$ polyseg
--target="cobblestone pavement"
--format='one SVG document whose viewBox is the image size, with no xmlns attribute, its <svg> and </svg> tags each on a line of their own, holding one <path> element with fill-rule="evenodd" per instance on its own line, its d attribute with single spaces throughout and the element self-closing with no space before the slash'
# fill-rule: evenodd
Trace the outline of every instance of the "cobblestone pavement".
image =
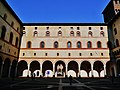
<svg viewBox="0 0 120 90">
<path fill-rule="evenodd" d="M 120 90 L 120 78 L 114 78 L 113 82 L 111 79 L 107 78 L 106 79 L 102 78 L 101 79 L 95 78 L 75 78 L 72 80 L 72 84 L 71 86 L 68 78 L 36 78 L 32 80 L 31 78 L 16 78 L 13 80 L 9 78 L 2 78 L 4 79 L 0 79 L 0 90 Z"/>
</svg>

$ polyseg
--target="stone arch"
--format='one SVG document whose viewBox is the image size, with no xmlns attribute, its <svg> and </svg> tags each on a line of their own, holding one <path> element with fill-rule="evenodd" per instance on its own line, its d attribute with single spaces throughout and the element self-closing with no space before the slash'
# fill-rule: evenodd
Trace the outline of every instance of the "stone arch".
<svg viewBox="0 0 120 90">
<path fill-rule="evenodd" d="M 88 76 L 89 76 L 89 72 L 91 71 L 91 65 L 89 61 L 83 61 L 81 64 L 80 70 L 82 70 L 86 71 Z"/>
<path fill-rule="evenodd" d="M 39 62 L 35 60 L 36 61 L 32 61 L 30 64 L 30 70 L 32 74 L 35 70 L 40 70 L 40 63 Z"/>
<path fill-rule="evenodd" d="M 60 60 L 56 62 L 55 65 L 55 73 L 56 71 L 55 76 L 65 76 L 65 69 L 66 71 L 65 63 L 62 61 Z"/>
<path fill-rule="evenodd" d="M 100 61 L 95 61 L 93 65 L 93 70 L 96 70 L 97 71 L 99 76 L 100 76 L 100 73 L 103 69 L 104 71 L 104 66 L 102 62 Z"/>
<path fill-rule="evenodd" d="M 26 61 L 24 60 L 20 60 L 22 61 L 18 62 L 17 71 L 17 76 L 22 76 L 23 75 L 23 71 L 26 69 L 28 69 L 28 65 Z"/>
<path fill-rule="evenodd" d="M 11 63 L 9 58 L 6 58 L 3 65 L 2 76 L 3 77 L 8 77 L 9 72 L 10 64 Z"/>
<path fill-rule="evenodd" d="M 53 65 L 51 61 L 47 60 L 48 61 L 44 61 L 42 65 L 42 68 L 43 76 L 45 76 L 45 73 L 47 69 L 48 70 L 50 70 L 53 71 Z M 49 73 L 46 73 L 47 74 L 52 74 L 50 73 L 49 72 L 49 71 L 47 72 Z"/>
<path fill-rule="evenodd" d="M 71 70 L 75 71 L 77 77 L 78 71 L 78 63 L 75 61 L 70 61 L 68 64 L 68 71 Z"/>
<path fill-rule="evenodd" d="M 16 72 L 17 60 L 14 60 L 13 59 L 11 68 L 10 73 L 10 77 L 15 77 L 16 76 Z"/>
</svg>

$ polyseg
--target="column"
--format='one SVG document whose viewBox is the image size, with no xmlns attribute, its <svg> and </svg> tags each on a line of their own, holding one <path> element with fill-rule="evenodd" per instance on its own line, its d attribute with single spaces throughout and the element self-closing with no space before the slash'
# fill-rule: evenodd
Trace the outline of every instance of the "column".
<svg viewBox="0 0 120 90">
<path fill-rule="evenodd" d="M 3 68 L 4 62 L 2 60 L 2 63 L 0 73 L 0 79 L 2 76 Z"/>
<path fill-rule="evenodd" d="M 41 77 L 42 75 L 43 77 L 42 67 L 42 62 L 40 65 L 41 75 L 42 73 Z"/>
<path fill-rule="evenodd" d="M 94 77 L 93 74 L 93 62 L 91 65 L 91 76 Z"/>
<path fill-rule="evenodd" d="M 12 63 L 10 63 L 8 75 L 8 77 L 10 77 L 11 69 Z"/>
<path fill-rule="evenodd" d="M 30 65 L 28 63 L 28 68 L 27 77 L 29 77 L 29 75 Z"/>
<path fill-rule="evenodd" d="M 106 63 L 104 66 L 104 78 L 106 75 Z"/>
<path fill-rule="evenodd" d="M 78 77 L 81 77 L 80 68 L 80 64 L 78 64 Z"/>
<path fill-rule="evenodd" d="M 66 73 L 65 75 L 67 78 L 68 74 L 68 64 L 66 64 L 66 68 L 65 73 Z"/>
<path fill-rule="evenodd" d="M 53 77 L 55 77 L 55 64 L 53 64 Z"/>
</svg>

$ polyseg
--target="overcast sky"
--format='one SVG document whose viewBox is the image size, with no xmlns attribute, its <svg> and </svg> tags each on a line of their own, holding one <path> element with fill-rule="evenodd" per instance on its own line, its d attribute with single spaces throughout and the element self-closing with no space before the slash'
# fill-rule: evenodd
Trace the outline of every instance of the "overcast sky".
<svg viewBox="0 0 120 90">
<path fill-rule="evenodd" d="M 40 23 L 68 23 L 66 22 L 73 23 L 77 22 L 80 23 L 100 23 L 104 22 L 102 12 L 110 0 L 7 0 L 7 1 L 11 7 L 19 17 L 20 18 L 22 22 L 27 23 L 25 22 L 33 23 L 31 22 Z"/>
</svg>

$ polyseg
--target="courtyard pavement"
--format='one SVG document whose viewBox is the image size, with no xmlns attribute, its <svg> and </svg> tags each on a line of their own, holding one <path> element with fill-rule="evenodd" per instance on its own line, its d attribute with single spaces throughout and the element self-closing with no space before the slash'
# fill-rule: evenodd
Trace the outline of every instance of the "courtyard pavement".
<svg viewBox="0 0 120 90">
<path fill-rule="evenodd" d="M 112 79 L 108 78 L 98 78 L 100 79 L 96 78 L 73 78 L 72 83 L 72 84 L 71 86 L 68 78 L 37 78 L 33 79 L 29 78 L 16 78 L 13 80 L 10 78 L 1 78 L 0 81 L 0 90 L 120 90 L 120 78 L 114 78 L 113 82 Z"/>
</svg>

